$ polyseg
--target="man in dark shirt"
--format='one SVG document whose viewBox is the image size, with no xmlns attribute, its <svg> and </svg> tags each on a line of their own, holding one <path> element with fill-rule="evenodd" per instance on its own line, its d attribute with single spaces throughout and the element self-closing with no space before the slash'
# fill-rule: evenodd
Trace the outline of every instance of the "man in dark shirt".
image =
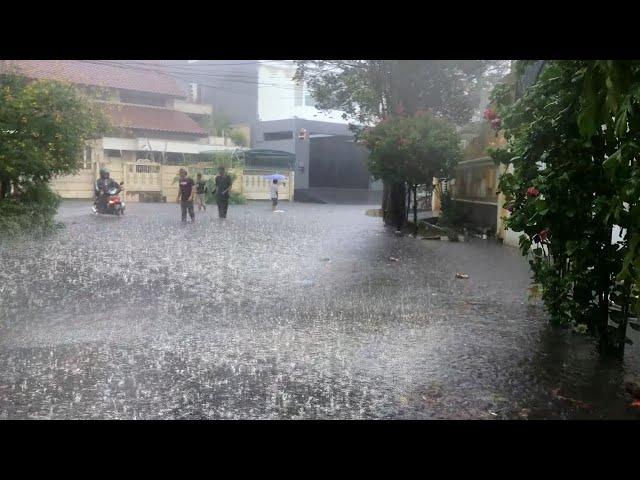
<svg viewBox="0 0 640 480">
<path fill-rule="evenodd" d="M 181 203 L 182 218 L 182 222 L 186 222 L 187 218 L 187 209 L 192 222 L 195 222 L 195 217 L 193 201 L 194 191 L 194 182 L 191 178 L 187 176 L 187 172 L 183 167 L 179 171 L 179 187 L 177 201 Z"/>
<path fill-rule="evenodd" d="M 230 192 L 232 184 L 232 180 L 230 176 L 225 173 L 225 167 L 218 167 L 219 175 L 215 177 L 215 188 L 214 192 L 216 195 L 216 201 L 218 206 L 219 216 L 221 218 L 226 218 L 229 201 Z"/>
</svg>

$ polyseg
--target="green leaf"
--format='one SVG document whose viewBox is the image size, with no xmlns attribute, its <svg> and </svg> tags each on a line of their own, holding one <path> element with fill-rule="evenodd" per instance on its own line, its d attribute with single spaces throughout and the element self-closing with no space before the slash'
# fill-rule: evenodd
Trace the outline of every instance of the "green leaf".
<svg viewBox="0 0 640 480">
<path fill-rule="evenodd" d="M 577 123 L 579 128 L 580 134 L 584 137 L 590 137 L 596 132 L 597 125 L 595 117 L 596 113 L 593 107 L 589 106 L 580 112 L 578 116 Z"/>
<path fill-rule="evenodd" d="M 621 156 L 621 149 L 619 149 L 606 159 L 603 163 L 603 167 L 609 176 L 615 176 L 616 169 L 620 162 Z"/>
<path fill-rule="evenodd" d="M 615 126 L 615 132 L 618 137 L 621 137 L 625 135 L 627 131 L 627 119 L 628 119 L 626 106 L 622 110 L 616 119 Z"/>
</svg>

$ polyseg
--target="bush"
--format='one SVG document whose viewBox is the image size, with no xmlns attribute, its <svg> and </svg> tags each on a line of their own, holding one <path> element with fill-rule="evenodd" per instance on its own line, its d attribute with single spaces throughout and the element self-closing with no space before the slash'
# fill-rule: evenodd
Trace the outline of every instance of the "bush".
<svg viewBox="0 0 640 480">
<path fill-rule="evenodd" d="M 452 227 L 461 227 L 464 219 L 463 213 L 459 206 L 453 199 L 450 190 L 448 190 L 441 194 L 441 208 L 442 212 L 439 218 L 438 223 L 443 226 Z"/>
<path fill-rule="evenodd" d="M 57 226 L 54 220 L 61 198 L 53 192 L 46 183 L 33 185 L 16 197 L 0 199 L 0 237 L 9 238 L 24 234 L 41 235 L 51 232 Z"/>
<path fill-rule="evenodd" d="M 238 192 L 233 191 L 230 192 L 229 203 L 232 204 L 246 204 L 247 200 L 245 196 Z M 215 195 L 208 191 L 205 198 L 205 204 L 215 204 L 216 200 Z"/>
<path fill-rule="evenodd" d="M 625 344 L 632 342 L 626 335 L 629 326 L 640 331 L 640 325 L 634 319 L 640 312 L 640 303 L 634 293 L 640 283 L 640 164 L 638 160 L 640 128 L 640 61 L 571 60 L 547 60 L 536 81 L 516 99 L 517 88 L 501 88 L 493 94 L 509 145 L 491 153 L 494 159 L 510 169 L 500 177 L 499 188 L 505 195 L 505 208 L 511 212 L 506 225 L 516 232 L 522 232 L 519 249 L 528 257 L 535 283 L 540 285 L 541 297 L 554 323 L 564 326 L 573 326 L 596 336 L 601 353 L 622 356 Z M 617 227 L 624 231 L 624 237 L 612 245 L 612 231 Z M 518 71 L 528 68 L 535 73 L 536 66 L 526 61 Z"/>
<path fill-rule="evenodd" d="M 232 130 L 230 134 L 229 133 L 229 137 L 234 144 L 240 147 L 244 147 L 248 146 L 248 140 L 245 135 L 241 130 Z"/>
<path fill-rule="evenodd" d="M 238 192 L 231 192 L 229 202 L 230 200 L 230 204 L 246 204 L 247 200 L 245 196 Z"/>
</svg>

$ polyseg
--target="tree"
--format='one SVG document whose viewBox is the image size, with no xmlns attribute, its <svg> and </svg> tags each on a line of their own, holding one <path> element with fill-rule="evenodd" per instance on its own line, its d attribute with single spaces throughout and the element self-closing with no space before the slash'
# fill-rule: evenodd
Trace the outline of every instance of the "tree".
<svg viewBox="0 0 640 480">
<path fill-rule="evenodd" d="M 520 242 L 522 253 L 529 256 L 535 282 L 540 286 L 543 301 L 554 323 L 585 329 L 597 338 L 601 354 L 623 355 L 627 327 L 640 328 L 633 320 L 632 311 L 640 313 L 638 294 L 640 267 L 640 161 L 640 61 L 570 61 L 546 61 L 536 83 L 528 88 L 520 99 L 516 99 L 513 88 L 508 85 L 497 87 L 493 95 L 508 143 L 507 147 L 492 152 L 492 157 L 514 170 L 501 177 L 499 187 L 507 198 L 506 208 L 512 212 L 506 223 L 513 230 L 523 232 Z M 616 225 L 622 228 L 622 240 L 612 245 L 612 231 Z M 520 62 L 516 69 L 517 76 L 522 76 L 528 63 Z"/>
<path fill-rule="evenodd" d="M 53 175 L 70 174 L 77 170 L 87 141 L 101 136 L 108 128 L 107 122 L 99 107 L 70 85 L 46 80 L 32 81 L 10 72 L 4 72 L 0 77 L 0 203 L 7 202 L 13 186 L 14 197 L 11 202 L 26 202 L 51 197 L 47 184 Z"/>
<path fill-rule="evenodd" d="M 460 142 L 459 137 L 452 125 L 442 119 L 435 118 L 427 112 L 418 112 L 414 117 L 398 116 L 392 117 L 365 131 L 362 135 L 362 141 L 370 151 L 369 168 L 374 178 L 393 183 L 407 183 L 414 198 L 413 210 L 414 227 L 417 234 L 417 185 L 431 184 L 433 177 L 447 176 L 461 156 Z"/>
<path fill-rule="evenodd" d="M 503 62 L 490 61 L 426 60 L 413 61 L 395 60 L 298 60 L 295 79 L 307 82 L 317 102 L 317 109 L 335 109 L 344 111 L 344 118 L 357 122 L 352 128 L 357 134 L 365 125 L 372 125 L 390 116 L 399 115 L 413 116 L 418 110 L 429 110 L 436 117 L 446 118 L 459 125 L 469 120 L 477 103 L 477 91 L 495 76 L 495 72 L 504 67 Z M 405 186 L 403 182 L 384 181 L 383 198 L 384 221 L 388 224 L 394 225 L 403 224 L 405 217 Z"/>
<path fill-rule="evenodd" d="M 230 132 L 230 138 L 232 142 L 236 145 L 241 147 L 245 147 L 248 146 L 248 140 L 244 132 L 240 130 L 235 129 Z"/>
</svg>

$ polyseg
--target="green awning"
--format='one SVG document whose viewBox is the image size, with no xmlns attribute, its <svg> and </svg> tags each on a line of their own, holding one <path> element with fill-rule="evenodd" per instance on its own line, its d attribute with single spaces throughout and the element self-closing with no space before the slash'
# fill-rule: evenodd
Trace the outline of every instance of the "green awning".
<svg viewBox="0 0 640 480">
<path fill-rule="evenodd" d="M 246 150 L 248 151 L 239 152 L 239 156 L 242 156 L 245 160 L 245 164 L 247 167 L 260 168 L 274 168 L 294 170 L 295 168 L 296 155 L 289 152 L 274 150 L 258 149 Z"/>
</svg>

